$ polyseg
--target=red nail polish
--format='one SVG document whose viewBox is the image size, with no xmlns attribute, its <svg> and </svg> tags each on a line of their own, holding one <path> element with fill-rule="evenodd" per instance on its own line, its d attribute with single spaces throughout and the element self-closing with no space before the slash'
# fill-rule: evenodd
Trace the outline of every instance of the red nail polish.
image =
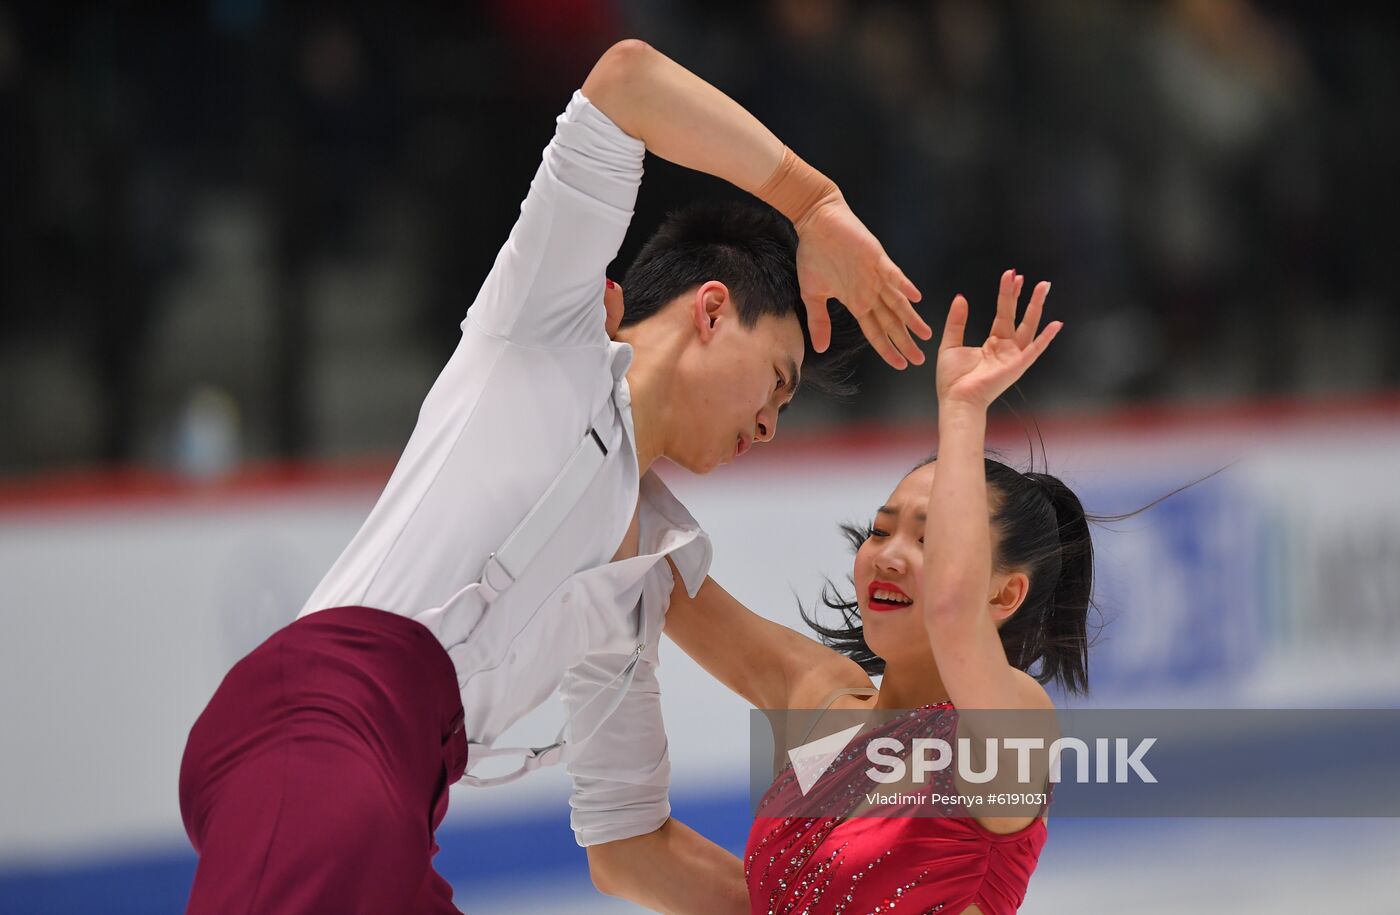
<svg viewBox="0 0 1400 915">
<path fill-rule="evenodd" d="M 616 284 L 610 279 L 606 279 L 606 285 L 608 289 L 614 288 Z"/>
</svg>

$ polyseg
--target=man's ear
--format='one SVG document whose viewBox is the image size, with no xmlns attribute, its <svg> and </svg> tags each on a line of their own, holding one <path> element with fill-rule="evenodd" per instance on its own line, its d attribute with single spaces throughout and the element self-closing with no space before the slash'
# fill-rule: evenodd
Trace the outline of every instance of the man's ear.
<svg viewBox="0 0 1400 915">
<path fill-rule="evenodd" d="M 705 283 L 696 289 L 692 303 L 692 311 L 693 321 L 702 341 L 708 343 L 720 321 L 727 315 L 730 296 L 727 287 L 721 282 L 712 280 Z"/>
<path fill-rule="evenodd" d="M 1004 576 L 994 575 L 992 586 L 996 589 L 989 598 L 989 607 L 993 615 L 993 622 L 1000 625 L 1013 615 L 1027 596 L 1029 588 L 1029 578 L 1023 571 L 1013 571 Z"/>
</svg>

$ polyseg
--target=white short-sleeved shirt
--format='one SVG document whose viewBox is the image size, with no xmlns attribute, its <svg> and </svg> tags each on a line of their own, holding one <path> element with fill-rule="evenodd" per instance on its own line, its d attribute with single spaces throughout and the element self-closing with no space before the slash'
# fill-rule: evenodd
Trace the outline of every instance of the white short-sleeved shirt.
<svg viewBox="0 0 1400 915">
<path fill-rule="evenodd" d="M 362 527 L 308 600 L 300 615 L 338 606 L 362 604 L 418 619 L 435 632 L 471 632 L 465 641 L 443 640 L 456 667 L 469 740 L 488 745 L 558 688 L 567 712 L 577 712 L 573 733 L 587 735 L 609 703 L 583 704 L 619 672 L 640 645 L 644 650 L 627 697 L 589 741 L 568 747 L 563 760 L 574 781 L 572 822 L 579 844 L 590 845 L 651 832 L 668 818 L 669 765 L 656 681 L 657 647 L 673 583 L 669 555 L 693 596 L 707 576 L 712 548 L 698 524 L 652 472 L 640 480 L 627 373 L 632 347 L 609 340 L 605 332 L 604 271 L 618 250 L 630 221 L 642 172 L 644 149 L 577 91 L 557 123 L 516 224 L 462 324 L 462 340 L 422 405 L 417 425 L 382 495 Z M 536 502 L 584 436 L 600 408 L 611 423 L 598 431 L 616 444 L 579 503 L 515 583 L 474 620 L 453 599 L 480 576 L 486 561 Z M 637 557 L 611 563 L 636 510 L 640 512 L 640 545 Z"/>
</svg>

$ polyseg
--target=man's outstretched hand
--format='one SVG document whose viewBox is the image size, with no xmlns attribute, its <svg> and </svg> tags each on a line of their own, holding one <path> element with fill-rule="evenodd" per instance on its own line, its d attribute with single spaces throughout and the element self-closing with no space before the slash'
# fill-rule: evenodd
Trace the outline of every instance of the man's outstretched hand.
<svg viewBox="0 0 1400 915">
<path fill-rule="evenodd" d="M 824 352 L 830 344 L 831 325 L 827 307 L 828 299 L 835 298 L 850 311 L 877 352 L 896 370 L 924 363 L 924 356 L 910 335 L 930 340 L 933 330 L 921 319 L 910 302 L 919 302 L 922 294 L 891 260 L 877 240 L 840 197 L 835 197 L 815 209 L 797 228 L 799 243 L 796 259 L 802 297 L 806 307 L 811 341 L 816 352 Z"/>
</svg>

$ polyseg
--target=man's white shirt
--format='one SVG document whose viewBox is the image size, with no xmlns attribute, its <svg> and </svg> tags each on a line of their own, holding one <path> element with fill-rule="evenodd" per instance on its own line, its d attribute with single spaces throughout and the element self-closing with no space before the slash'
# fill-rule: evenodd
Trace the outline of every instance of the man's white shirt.
<svg viewBox="0 0 1400 915">
<path fill-rule="evenodd" d="M 368 519 L 298 614 L 359 604 L 426 621 L 445 618 L 469 638 L 447 647 L 456 671 L 471 742 L 491 745 L 508 727 L 558 689 L 576 737 L 593 737 L 568 747 L 563 760 L 573 780 L 572 823 L 579 844 L 591 845 L 651 832 L 668 818 L 669 763 L 656 676 L 657 648 L 673 583 L 668 555 L 693 597 L 709 572 L 710 540 L 653 472 L 639 479 L 627 370 L 632 347 L 607 339 L 602 298 L 606 267 L 615 256 L 632 216 L 646 150 L 576 91 L 558 122 L 516 224 L 463 322 L 461 342 L 424 401 L 414 433 Z M 545 491 L 602 408 L 611 425 L 596 430 L 614 445 L 579 503 L 514 583 L 475 619 L 451 619 L 481 604 L 454 601 Z M 610 696 L 588 701 L 600 691 L 621 688 L 615 678 L 640 647 L 641 655 L 631 686 L 615 711 L 602 722 Z M 640 512 L 638 556 L 611 563 L 636 510 Z"/>
</svg>

